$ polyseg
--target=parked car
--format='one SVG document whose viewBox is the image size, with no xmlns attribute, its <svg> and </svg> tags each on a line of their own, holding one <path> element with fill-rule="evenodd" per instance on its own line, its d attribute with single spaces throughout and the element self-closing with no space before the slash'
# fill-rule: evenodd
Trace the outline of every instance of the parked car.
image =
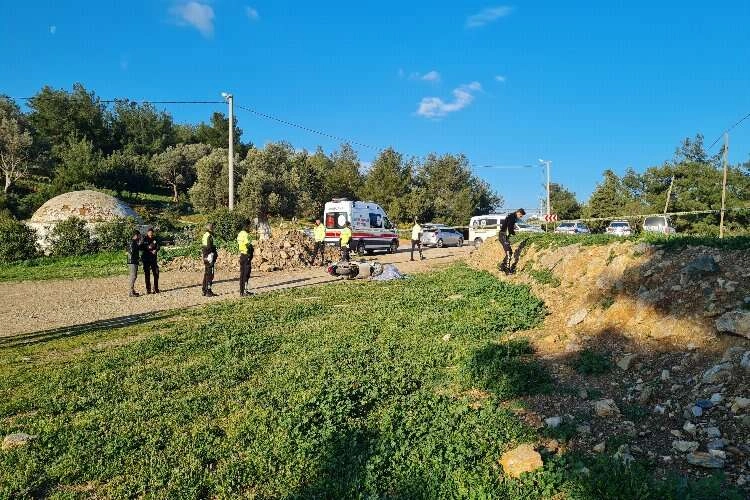
<svg viewBox="0 0 750 500">
<path fill-rule="evenodd" d="M 499 228 L 507 214 L 490 214 L 486 215 L 471 217 L 469 225 L 468 240 L 476 246 L 481 245 L 484 241 L 497 237 L 499 232 Z"/>
<path fill-rule="evenodd" d="M 676 230 L 671 224 L 671 222 L 668 217 L 664 216 L 651 216 L 645 218 L 643 226 L 643 230 L 647 232 L 651 232 L 665 234 L 675 234 Z"/>
<path fill-rule="evenodd" d="M 591 233 L 589 229 L 583 222 L 577 221 L 572 222 L 566 222 L 560 223 L 557 227 L 554 232 L 560 234 L 586 234 Z"/>
<path fill-rule="evenodd" d="M 422 236 L 421 241 L 424 246 L 435 247 L 441 248 L 445 246 L 463 246 L 464 239 L 462 233 L 455 229 L 446 226 L 438 225 L 431 225 L 427 224 L 422 226 Z"/>
<path fill-rule="evenodd" d="M 622 220 L 615 220 L 610 223 L 606 229 L 606 233 L 610 235 L 621 236 L 631 236 L 632 232 L 632 229 L 628 221 Z"/>
<path fill-rule="evenodd" d="M 521 232 L 534 233 L 544 233 L 544 230 L 539 226 L 523 223 L 517 223 L 515 229 L 517 233 Z"/>
</svg>

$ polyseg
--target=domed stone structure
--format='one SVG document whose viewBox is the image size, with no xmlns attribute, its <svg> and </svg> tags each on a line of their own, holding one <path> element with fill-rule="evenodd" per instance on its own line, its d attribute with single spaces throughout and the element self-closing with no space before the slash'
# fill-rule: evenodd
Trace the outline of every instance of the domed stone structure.
<svg viewBox="0 0 750 500">
<path fill-rule="evenodd" d="M 133 209 L 125 203 L 112 196 L 100 192 L 89 190 L 82 190 L 65 193 L 49 200 L 42 205 L 33 215 L 29 222 L 43 224 L 53 224 L 67 219 L 73 216 L 77 217 L 89 223 L 107 222 L 117 218 L 133 218 L 142 223 L 141 219 Z"/>
<path fill-rule="evenodd" d="M 97 224 L 114 220 L 118 218 L 133 218 L 138 225 L 143 225 L 143 221 L 131 207 L 115 197 L 99 192 L 91 190 L 84 190 L 65 193 L 47 201 L 35 212 L 27 224 L 37 232 L 39 246 L 46 251 L 50 245 L 48 236 L 52 228 L 58 223 L 72 217 L 76 217 L 85 221 L 88 228 L 95 236 Z"/>
</svg>

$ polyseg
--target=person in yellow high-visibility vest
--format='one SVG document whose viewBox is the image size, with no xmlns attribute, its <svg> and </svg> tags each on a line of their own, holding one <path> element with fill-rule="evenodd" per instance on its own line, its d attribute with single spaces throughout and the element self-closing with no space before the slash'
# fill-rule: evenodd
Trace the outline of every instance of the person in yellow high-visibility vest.
<svg viewBox="0 0 750 500">
<path fill-rule="evenodd" d="M 325 266 L 325 246 L 326 228 L 319 219 L 316 219 L 315 226 L 313 230 L 314 242 L 315 242 L 314 251 L 312 259 L 312 265 L 316 262 L 318 255 L 320 255 L 320 260 L 321 266 Z"/>
<path fill-rule="evenodd" d="M 251 226 L 251 222 L 246 222 L 242 230 L 238 233 L 237 238 L 238 247 L 240 254 L 239 262 L 240 266 L 240 276 L 239 280 L 240 296 L 250 296 L 254 294 L 248 290 L 248 283 L 250 278 L 253 249 L 249 232 Z"/>
<path fill-rule="evenodd" d="M 351 241 L 352 236 L 351 225 L 349 221 L 347 221 L 342 229 L 341 228 L 340 237 L 341 259 L 345 262 L 350 262 L 350 250 L 349 246 Z"/>
</svg>

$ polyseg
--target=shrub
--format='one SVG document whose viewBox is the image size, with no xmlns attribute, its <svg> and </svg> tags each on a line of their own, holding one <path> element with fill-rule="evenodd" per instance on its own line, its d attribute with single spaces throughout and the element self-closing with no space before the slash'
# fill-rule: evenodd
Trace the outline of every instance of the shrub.
<svg viewBox="0 0 750 500">
<path fill-rule="evenodd" d="M 605 373 L 611 369 L 611 363 L 608 357 L 599 353 L 588 349 L 583 349 L 578 358 L 573 362 L 573 366 L 579 373 L 588 375 L 591 374 L 597 375 Z"/>
<path fill-rule="evenodd" d="M 31 259 L 36 256 L 37 252 L 36 240 L 37 238 L 36 232 L 31 228 L 22 223 L 11 218 L 0 218 L 0 261 L 7 262 Z"/>
<path fill-rule="evenodd" d="M 99 249 L 108 250 L 121 250 L 126 248 L 134 230 L 139 228 L 136 222 L 133 218 L 118 218 L 110 222 L 99 224 L 96 229 L 96 239 Z"/>
<path fill-rule="evenodd" d="M 69 256 L 82 255 L 88 253 L 92 250 L 91 239 L 91 234 L 83 220 L 76 217 L 71 217 L 66 220 L 59 222 L 50 233 L 50 237 L 52 244 L 50 253 L 54 256 Z"/>
<path fill-rule="evenodd" d="M 532 269 L 528 271 L 529 275 L 537 282 L 542 285 L 548 285 L 554 288 L 561 286 L 561 281 L 558 277 L 554 275 L 553 270 L 544 268 L 544 269 L 536 270 Z"/>
<path fill-rule="evenodd" d="M 212 212 L 209 216 L 208 221 L 214 223 L 214 236 L 225 241 L 231 241 L 235 239 L 237 234 L 242 228 L 248 217 L 240 212 L 236 211 L 230 211 L 226 209 L 220 209 Z"/>
</svg>

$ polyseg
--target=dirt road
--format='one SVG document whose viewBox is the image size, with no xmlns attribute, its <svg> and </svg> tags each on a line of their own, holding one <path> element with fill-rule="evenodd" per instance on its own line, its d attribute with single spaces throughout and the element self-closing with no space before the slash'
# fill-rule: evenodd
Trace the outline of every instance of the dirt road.
<svg viewBox="0 0 750 500">
<path fill-rule="evenodd" d="M 8 343 L 10 337 L 15 337 L 14 344 L 23 338 L 34 339 L 39 334 L 46 336 L 64 335 L 73 328 L 80 329 L 125 325 L 140 321 L 157 313 L 229 299 L 238 298 L 238 271 L 230 275 L 217 273 L 213 289 L 220 296 L 213 298 L 202 297 L 200 286 L 201 274 L 192 272 L 163 272 L 160 281 L 161 294 L 127 298 L 127 275 L 103 278 L 34 282 L 0 283 L 0 294 L 3 298 L 0 313 L 0 345 Z M 342 281 L 327 274 L 322 267 L 295 271 L 264 273 L 255 273 L 251 279 L 251 287 L 254 292 L 260 293 L 287 288 Z M 399 270 L 406 273 L 421 272 L 458 260 L 469 254 L 471 247 L 457 248 L 427 249 L 425 253 L 426 260 L 410 262 L 408 250 L 391 255 L 378 255 L 369 259 L 396 264 Z M 138 289 L 143 290 L 143 276 L 139 273 Z"/>
</svg>

